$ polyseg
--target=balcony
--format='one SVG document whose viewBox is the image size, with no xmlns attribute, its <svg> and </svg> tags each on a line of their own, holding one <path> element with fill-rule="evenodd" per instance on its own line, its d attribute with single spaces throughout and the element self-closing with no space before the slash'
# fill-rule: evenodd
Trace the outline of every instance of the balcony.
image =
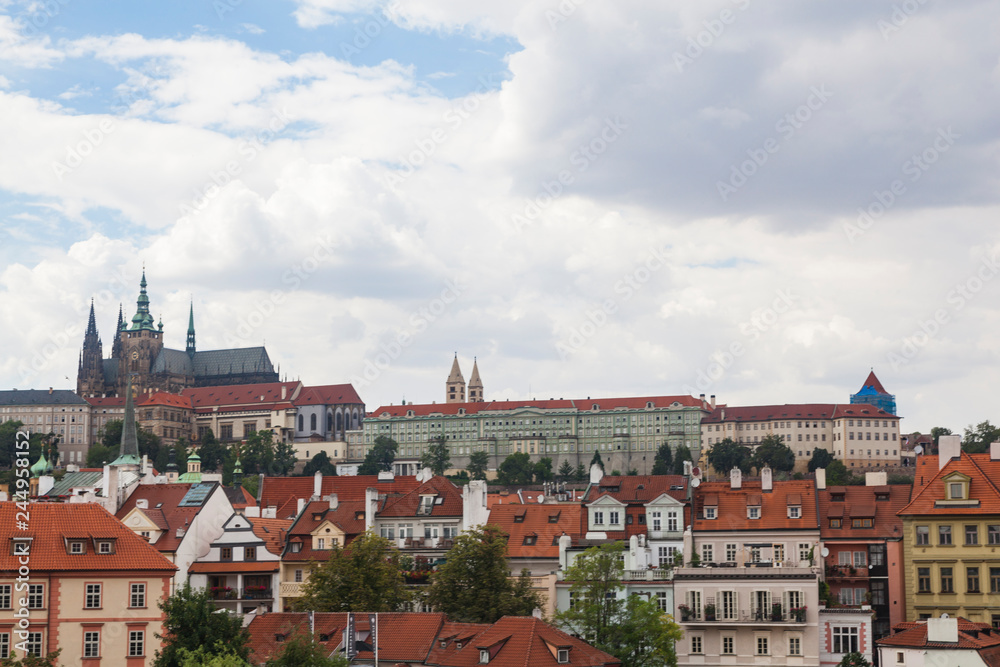
<svg viewBox="0 0 1000 667">
<path fill-rule="evenodd" d="M 280 585 L 280 593 L 282 598 L 294 598 L 303 597 L 302 588 L 306 585 L 302 582 L 282 582 Z"/>
<path fill-rule="evenodd" d="M 669 568 L 658 568 L 654 569 L 625 570 L 622 577 L 622 581 L 668 581 L 673 579 L 673 571 Z"/>
<path fill-rule="evenodd" d="M 251 586 L 240 590 L 235 588 L 225 587 L 214 587 L 210 589 L 210 593 L 213 600 L 237 601 L 240 600 L 268 600 L 273 599 L 273 591 L 269 588 L 255 586 Z"/>
<path fill-rule="evenodd" d="M 268 600 L 273 599 L 273 591 L 269 588 L 256 586 L 254 587 L 247 587 L 243 589 L 241 600 Z"/>
<path fill-rule="evenodd" d="M 674 574 L 675 580 L 732 579 L 808 579 L 817 578 L 819 574 L 819 567 L 798 566 L 787 563 L 761 562 L 731 563 L 710 563 L 706 566 L 693 568 L 689 567 L 676 568 Z"/>
<path fill-rule="evenodd" d="M 785 626 L 806 626 L 806 613 L 783 611 L 779 613 L 766 613 L 762 610 L 743 610 L 738 612 L 732 617 L 726 618 L 713 614 L 702 613 L 698 614 L 685 614 L 681 609 L 680 614 L 680 623 L 694 627 L 703 626 L 779 624 Z"/>
</svg>

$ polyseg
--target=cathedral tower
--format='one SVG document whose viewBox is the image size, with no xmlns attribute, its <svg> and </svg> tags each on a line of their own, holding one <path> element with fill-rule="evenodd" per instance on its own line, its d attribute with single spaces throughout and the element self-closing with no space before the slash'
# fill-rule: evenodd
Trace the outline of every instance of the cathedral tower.
<svg viewBox="0 0 1000 667">
<path fill-rule="evenodd" d="M 466 402 L 466 384 L 459 366 L 456 353 L 451 371 L 446 383 L 446 403 L 462 403 Z"/>
<path fill-rule="evenodd" d="M 162 332 L 162 323 L 156 328 L 149 310 L 149 298 L 146 292 L 147 281 L 143 271 L 137 303 L 137 310 L 132 319 L 132 326 L 118 331 L 122 356 L 118 360 L 118 395 L 122 395 L 125 390 L 126 377 L 132 374 L 136 375 L 136 384 L 140 392 L 149 387 L 150 375 L 154 363 L 163 347 Z"/>
<path fill-rule="evenodd" d="M 98 334 L 95 317 L 94 304 L 92 300 L 88 324 L 80 357 L 78 370 L 77 391 L 78 396 L 93 396 L 100 397 L 104 395 L 105 386 L 103 368 L 103 356 L 102 343 Z"/>
<path fill-rule="evenodd" d="M 477 361 L 474 357 L 474 364 L 471 376 L 468 385 L 468 398 L 469 402 L 484 402 L 484 393 L 483 384 L 479 374 Z"/>
</svg>

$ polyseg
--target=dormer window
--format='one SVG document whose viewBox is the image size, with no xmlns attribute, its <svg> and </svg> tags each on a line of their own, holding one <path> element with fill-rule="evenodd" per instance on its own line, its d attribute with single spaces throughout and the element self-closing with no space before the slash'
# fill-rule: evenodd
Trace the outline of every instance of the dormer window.
<svg viewBox="0 0 1000 667">
<path fill-rule="evenodd" d="M 748 506 L 748 519 L 755 520 L 760 518 L 760 506 Z"/>
<path fill-rule="evenodd" d="M 795 505 L 793 506 L 788 506 L 788 518 L 792 519 L 796 519 L 801 518 L 801 506 Z"/>
<path fill-rule="evenodd" d="M 514 522 L 517 523 L 523 523 L 525 519 L 526 513 L 522 512 L 523 513 L 515 514 L 514 518 Z"/>
<path fill-rule="evenodd" d="M 549 523 L 558 523 L 558 522 L 561 512 L 557 512 L 557 513 L 549 515 L 548 520 Z"/>
<path fill-rule="evenodd" d="M 526 545 L 535 545 L 537 541 L 537 535 L 527 535 L 524 537 L 523 544 Z"/>
<path fill-rule="evenodd" d="M 110 540 L 99 540 L 96 544 L 96 549 L 98 554 L 110 554 L 114 553 L 113 542 Z"/>
<path fill-rule="evenodd" d="M 967 493 L 966 489 L 967 487 L 965 483 L 958 481 L 959 482 L 953 481 L 948 483 L 948 500 L 962 500 L 967 499 Z"/>
<path fill-rule="evenodd" d="M 489 655 L 489 650 L 485 649 L 481 649 L 480 652 L 479 664 L 488 664 L 490 656 Z"/>
<path fill-rule="evenodd" d="M 760 494 L 751 494 L 747 496 L 747 518 L 753 520 L 759 519 L 761 515 L 761 505 L 762 499 Z"/>
<path fill-rule="evenodd" d="M 300 553 L 302 549 L 302 542 L 291 542 L 290 549 L 291 553 Z"/>
<path fill-rule="evenodd" d="M 711 507 L 705 507 L 705 520 L 713 520 L 717 518 L 717 507 L 713 506 Z"/>
<path fill-rule="evenodd" d="M 560 664 L 569 664 L 569 648 L 561 648 L 557 650 L 557 662 Z"/>
<path fill-rule="evenodd" d="M 12 554 L 16 556 L 19 555 L 26 555 L 30 554 L 32 538 L 12 538 Z"/>
<path fill-rule="evenodd" d="M 69 542 L 69 553 L 76 555 L 85 553 L 85 542 L 82 540 L 74 540 Z"/>
</svg>

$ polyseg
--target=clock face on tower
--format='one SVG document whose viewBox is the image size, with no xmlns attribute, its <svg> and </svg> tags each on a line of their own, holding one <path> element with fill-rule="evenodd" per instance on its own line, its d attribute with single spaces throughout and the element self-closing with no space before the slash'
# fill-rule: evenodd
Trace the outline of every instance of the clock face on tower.
<svg viewBox="0 0 1000 667">
<path fill-rule="evenodd" d="M 138 351 L 136 351 L 134 350 L 131 355 L 132 360 L 137 360 L 139 355 L 138 356 Z"/>
</svg>

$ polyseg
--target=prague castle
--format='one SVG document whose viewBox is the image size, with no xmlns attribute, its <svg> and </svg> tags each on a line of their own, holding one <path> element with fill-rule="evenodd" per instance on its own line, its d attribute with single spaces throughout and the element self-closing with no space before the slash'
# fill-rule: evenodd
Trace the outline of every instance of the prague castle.
<svg viewBox="0 0 1000 667">
<path fill-rule="evenodd" d="M 164 348 L 162 321 L 155 325 L 149 310 L 146 276 L 143 270 L 136 312 L 130 322 L 124 320 L 121 308 L 110 357 L 104 359 L 102 344 L 96 325 L 93 301 L 78 366 L 77 394 L 84 397 L 124 396 L 128 376 L 133 375 L 133 385 L 139 393 L 161 391 L 176 393 L 190 387 L 277 382 L 279 378 L 264 347 L 257 347 L 204 351 L 196 351 L 193 304 L 190 311 L 185 350 Z"/>
</svg>

